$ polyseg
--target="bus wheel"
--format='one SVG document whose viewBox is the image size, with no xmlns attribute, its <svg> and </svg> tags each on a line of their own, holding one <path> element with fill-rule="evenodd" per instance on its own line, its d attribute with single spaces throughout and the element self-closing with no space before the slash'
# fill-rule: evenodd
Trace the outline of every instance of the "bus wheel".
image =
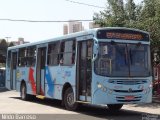
<svg viewBox="0 0 160 120">
<path fill-rule="evenodd" d="M 22 83 L 21 88 L 20 95 L 21 93 L 21 99 L 24 100 L 28 100 L 28 96 L 29 97 L 27 93 L 27 89 L 25 83 Z"/>
<path fill-rule="evenodd" d="M 123 104 L 109 104 L 107 105 L 109 110 L 112 111 L 118 111 L 122 108 Z"/>
<path fill-rule="evenodd" d="M 64 104 L 66 109 L 72 111 L 76 110 L 78 107 L 78 102 L 77 104 L 74 100 L 74 95 L 73 91 L 71 87 L 70 87 L 66 89 L 64 95 Z"/>
</svg>

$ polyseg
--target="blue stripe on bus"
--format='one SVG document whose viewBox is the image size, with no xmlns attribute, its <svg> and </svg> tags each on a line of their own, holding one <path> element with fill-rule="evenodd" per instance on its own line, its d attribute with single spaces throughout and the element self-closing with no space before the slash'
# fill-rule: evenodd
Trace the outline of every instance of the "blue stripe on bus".
<svg viewBox="0 0 160 120">
<path fill-rule="evenodd" d="M 47 81 L 48 89 L 47 94 L 52 97 L 53 97 L 54 86 L 51 76 L 48 66 L 45 67 L 46 71 L 45 69 L 46 72 L 45 77 Z"/>
</svg>

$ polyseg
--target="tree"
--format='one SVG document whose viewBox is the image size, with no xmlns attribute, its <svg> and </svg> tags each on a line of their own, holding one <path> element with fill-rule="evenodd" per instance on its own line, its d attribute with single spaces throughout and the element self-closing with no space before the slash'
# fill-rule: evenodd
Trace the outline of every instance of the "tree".
<svg viewBox="0 0 160 120">
<path fill-rule="evenodd" d="M 126 7 L 126 11 L 128 18 L 129 21 L 135 21 L 136 19 L 136 6 L 133 0 L 127 0 Z"/>
<path fill-rule="evenodd" d="M 7 46 L 8 48 L 7 43 L 5 39 L 1 39 L 3 40 L 0 40 L 0 64 L 1 62 L 0 66 L 3 64 L 1 63 L 5 63 L 6 59 L 7 48 Z"/>
<path fill-rule="evenodd" d="M 2 39 L 0 43 L 0 46 L 4 48 L 7 48 L 7 43 L 5 39 Z"/>
<path fill-rule="evenodd" d="M 96 23 L 101 25 L 99 26 L 110 26 L 108 27 L 117 26 L 124 26 L 124 21 L 126 16 L 125 14 L 127 13 L 125 13 L 123 0 L 108 0 L 108 3 L 109 5 L 106 10 L 102 11 L 101 10 L 99 15 L 99 13 L 95 13 L 93 17 L 93 19 L 95 22 Z"/>
<path fill-rule="evenodd" d="M 13 42 L 10 42 L 8 46 L 9 47 L 14 46 Z"/>
<path fill-rule="evenodd" d="M 153 58 L 154 58 L 154 54 L 156 51 L 157 55 L 156 58 L 160 58 L 160 1 L 158 0 L 151 0 L 153 1 L 148 0 L 144 0 L 144 7 L 142 11 L 141 20 L 142 26 L 143 24 L 143 29 L 149 32 L 150 33 L 151 41 L 152 58 Z M 160 63 L 160 59 L 157 59 L 157 61 L 154 61 L 154 59 L 151 60 L 153 61 L 153 64 Z"/>
</svg>

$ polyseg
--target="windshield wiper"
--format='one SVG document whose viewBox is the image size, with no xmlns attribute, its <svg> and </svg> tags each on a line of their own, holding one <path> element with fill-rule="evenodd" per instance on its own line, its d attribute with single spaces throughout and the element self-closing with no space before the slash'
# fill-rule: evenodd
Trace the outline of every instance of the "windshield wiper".
<svg viewBox="0 0 160 120">
<path fill-rule="evenodd" d="M 133 58 L 132 54 L 132 50 L 130 48 L 129 52 L 130 60 L 130 64 L 134 63 L 133 62 L 132 58 Z"/>
<path fill-rule="evenodd" d="M 139 42 L 135 45 L 138 47 L 139 47 L 143 44 L 140 42 Z"/>
<path fill-rule="evenodd" d="M 116 42 L 112 40 L 111 43 L 111 45 L 116 45 Z"/>
</svg>

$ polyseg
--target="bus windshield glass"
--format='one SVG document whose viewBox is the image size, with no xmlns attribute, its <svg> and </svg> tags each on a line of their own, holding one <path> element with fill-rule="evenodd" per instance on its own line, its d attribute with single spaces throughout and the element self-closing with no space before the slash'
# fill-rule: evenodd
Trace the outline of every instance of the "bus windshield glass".
<svg viewBox="0 0 160 120">
<path fill-rule="evenodd" d="M 105 76 L 122 77 L 126 76 L 131 77 L 129 76 L 137 77 L 146 76 L 146 77 L 150 75 L 150 68 L 149 49 L 149 45 L 139 44 L 133 44 L 111 43 L 101 42 L 99 48 L 99 54 L 97 59 L 95 62 L 95 73 L 99 75 Z"/>
</svg>

